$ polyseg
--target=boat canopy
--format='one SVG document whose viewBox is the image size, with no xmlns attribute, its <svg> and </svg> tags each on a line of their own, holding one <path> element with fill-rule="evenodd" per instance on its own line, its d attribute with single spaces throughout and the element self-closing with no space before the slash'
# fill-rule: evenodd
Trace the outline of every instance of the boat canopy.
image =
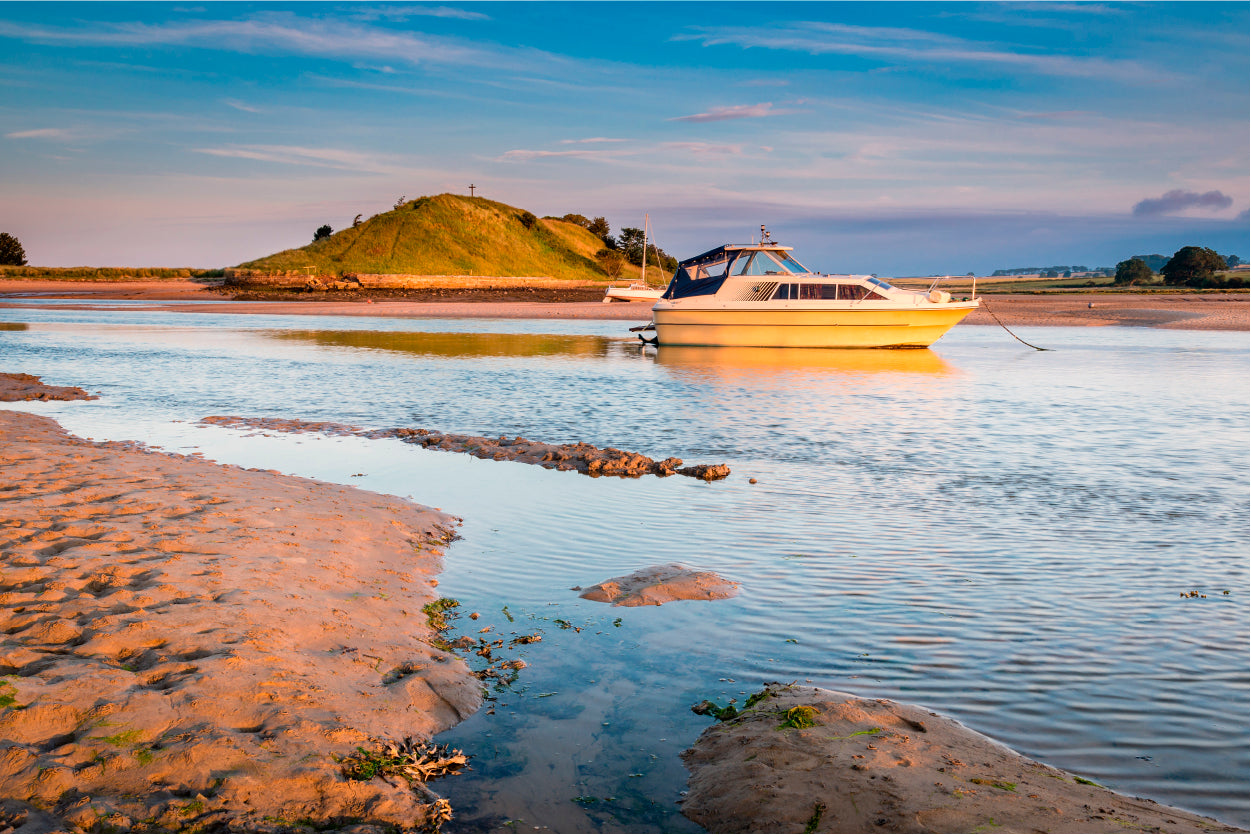
<svg viewBox="0 0 1251 835">
<path fill-rule="evenodd" d="M 789 247 L 770 247 L 725 245 L 681 262 L 663 297 L 667 299 L 675 299 L 701 295 L 712 295 L 718 291 L 728 276 L 763 276 L 807 275 L 811 272 L 788 254 Z"/>
</svg>

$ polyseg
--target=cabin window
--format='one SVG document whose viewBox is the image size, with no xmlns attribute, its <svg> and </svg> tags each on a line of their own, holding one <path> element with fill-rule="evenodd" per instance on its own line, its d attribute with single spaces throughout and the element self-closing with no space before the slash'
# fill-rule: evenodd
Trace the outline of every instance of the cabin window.
<svg viewBox="0 0 1251 835">
<path fill-rule="evenodd" d="M 791 288 L 795 286 L 788 283 L 781 283 L 778 286 L 771 299 L 780 300 L 788 300 L 794 297 L 791 292 Z"/>
</svg>

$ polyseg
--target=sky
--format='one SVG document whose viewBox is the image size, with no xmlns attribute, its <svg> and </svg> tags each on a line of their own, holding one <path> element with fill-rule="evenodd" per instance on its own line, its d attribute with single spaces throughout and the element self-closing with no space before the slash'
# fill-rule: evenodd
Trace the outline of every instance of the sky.
<svg viewBox="0 0 1251 835">
<path fill-rule="evenodd" d="M 926 276 L 1052 265 L 1110 266 L 1129 257 L 1200 245 L 1249 259 L 1249 8 L 1246 2 L 1057 2 L 1010 3 L 536 2 L 491 3 L 0 3 L 0 230 L 17 236 L 33 265 L 226 267 L 309 242 L 320 224 L 340 229 L 409 197 L 467 191 L 543 215 L 606 216 L 614 231 L 650 219 L 659 246 L 679 259 L 758 236 L 761 223 L 813 270 Z"/>
</svg>

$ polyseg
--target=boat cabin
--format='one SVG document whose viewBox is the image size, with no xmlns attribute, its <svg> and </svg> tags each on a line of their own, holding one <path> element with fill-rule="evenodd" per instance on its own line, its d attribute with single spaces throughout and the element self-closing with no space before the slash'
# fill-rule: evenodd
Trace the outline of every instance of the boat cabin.
<svg viewBox="0 0 1251 835">
<path fill-rule="evenodd" d="M 813 273 L 790 255 L 792 247 L 782 246 L 768 240 L 766 235 L 765 241 L 757 245 L 725 245 L 681 262 L 662 298 L 669 300 L 718 294 L 729 280 L 736 286 L 728 290 L 729 296 L 743 301 L 788 300 L 843 300 L 847 301 L 886 300 L 893 286 L 873 276 L 863 275 L 830 276 Z"/>
</svg>

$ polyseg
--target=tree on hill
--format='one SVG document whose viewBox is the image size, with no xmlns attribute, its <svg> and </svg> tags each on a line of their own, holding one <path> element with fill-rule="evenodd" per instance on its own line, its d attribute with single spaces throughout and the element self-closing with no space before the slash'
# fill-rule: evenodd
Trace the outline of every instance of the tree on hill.
<svg viewBox="0 0 1251 835">
<path fill-rule="evenodd" d="M 563 216 L 561 220 L 579 225 L 585 228 L 590 229 L 591 221 L 581 214 L 570 213 Z"/>
<path fill-rule="evenodd" d="M 618 243 L 627 261 L 641 266 L 643 262 L 644 230 L 630 227 L 626 227 L 621 230 Z M 668 270 L 676 270 L 678 261 L 650 242 L 647 245 L 647 264 L 655 263 Z"/>
<path fill-rule="evenodd" d="M 611 250 L 615 250 L 619 247 L 618 242 L 610 233 L 610 226 L 604 217 L 600 216 L 592 219 L 586 228 L 593 234 L 597 235 L 603 240 L 605 247 Z"/>
<path fill-rule="evenodd" d="M 1179 286 L 1203 287 L 1211 283 L 1215 272 L 1226 269 L 1226 259 L 1207 247 L 1187 246 L 1177 251 L 1161 270 L 1165 285 Z"/>
<path fill-rule="evenodd" d="M 1231 269 L 1239 266 L 1245 263 L 1239 256 L 1232 254 L 1226 257 L 1226 266 Z"/>
<path fill-rule="evenodd" d="M 328 238 L 333 234 L 333 228 L 327 224 L 317 228 L 313 237 L 313 242 Z"/>
<path fill-rule="evenodd" d="M 1118 263 L 1113 284 L 1128 286 L 1138 283 L 1146 283 L 1151 281 L 1154 275 L 1151 269 L 1144 261 L 1135 257 Z"/>
<path fill-rule="evenodd" d="M 6 232 L 0 234 L 0 265 L 11 266 L 23 266 L 27 263 L 24 249 L 17 238 Z"/>
</svg>

